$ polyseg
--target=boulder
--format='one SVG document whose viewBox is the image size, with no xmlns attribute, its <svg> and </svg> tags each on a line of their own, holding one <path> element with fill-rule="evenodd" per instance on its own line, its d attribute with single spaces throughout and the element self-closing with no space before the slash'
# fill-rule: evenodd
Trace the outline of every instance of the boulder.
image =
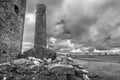
<svg viewBox="0 0 120 80">
<path fill-rule="evenodd" d="M 46 59 L 51 58 L 53 60 L 55 60 L 57 56 L 55 51 L 52 50 L 48 48 L 44 47 L 40 46 L 42 47 L 36 46 L 35 47 L 31 49 L 26 51 L 22 54 L 20 54 L 19 53 L 18 58 L 25 58 L 30 56 L 33 57 L 41 59 L 48 58 Z"/>
</svg>

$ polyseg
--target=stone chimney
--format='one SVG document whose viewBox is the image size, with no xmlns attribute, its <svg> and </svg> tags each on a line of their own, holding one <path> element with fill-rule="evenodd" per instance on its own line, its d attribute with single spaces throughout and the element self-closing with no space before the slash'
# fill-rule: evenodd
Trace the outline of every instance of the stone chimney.
<svg viewBox="0 0 120 80">
<path fill-rule="evenodd" d="M 37 4 L 37 8 L 36 17 L 35 32 L 34 46 L 40 46 L 47 47 L 47 39 L 46 26 L 46 6 L 43 4 Z"/>
</svg>

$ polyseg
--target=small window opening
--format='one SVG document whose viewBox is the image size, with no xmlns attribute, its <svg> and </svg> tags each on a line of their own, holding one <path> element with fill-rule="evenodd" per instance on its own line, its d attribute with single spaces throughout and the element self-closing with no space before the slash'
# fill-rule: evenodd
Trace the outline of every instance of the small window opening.
<svg viewBox="0 0 120 80">
<path fill-rule="evenodd" d="M 17 15 L 19 13 L 19 9 L 17 5 L 16 6 L 15 4 L 14 9 Z"/>
</svg>

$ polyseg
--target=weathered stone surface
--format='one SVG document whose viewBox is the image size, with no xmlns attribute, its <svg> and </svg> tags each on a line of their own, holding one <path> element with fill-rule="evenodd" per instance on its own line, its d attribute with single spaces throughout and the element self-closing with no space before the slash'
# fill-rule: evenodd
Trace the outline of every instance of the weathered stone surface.
<svg viewBox="0 0 120 80">
<path fill-rule="evenodd" d="M 56 59 L 57 55 L 56 57 L 56 52 L 55 52 L 52 50 L 51 49 L 40 46 L 35 46 L 35 47 L 27 51 L 26 51 L 22 54 L 18 56 L 18 58 L 25 57 L 23 58 L 31 56 L 32 57 L 41 58 L 39 59 L 48 58 L 46 59 L 51 58 L 52 60 Z"/>
<path fill-rule="evenodd" d="M 36 17 L 35 32 L 35 36 L 34 43 L 35 46 L 42 46 L 46 47 L 47 45 L 47 39 L 46 26 L 46 6 L 43 4 L 37 4 L 37 8 Z"/>
<path fill-rule="evenodd" d="M 8 60 L 15 59 L 15 56 L 19 54 L 20 52 L 21 54 L 22 41 L 23 37 L 24 19 L 26 7 L 26 0 L 0 0 L 0 63 L 3 62 L 10 61 Z"/>
</svg>

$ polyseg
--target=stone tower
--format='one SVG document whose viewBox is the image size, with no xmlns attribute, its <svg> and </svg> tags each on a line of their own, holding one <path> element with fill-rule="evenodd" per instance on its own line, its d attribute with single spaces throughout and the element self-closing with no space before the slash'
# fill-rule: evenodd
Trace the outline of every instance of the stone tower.
<svg viewBox="0 0 120 80">
<path fill-rule="evenodd" d="M 51 58 L 53 61 L 56 57 L 56 52 L 53 51 L 53 50 L 46 48 L 47 46 L 47 40 L 46 25 L 46 6 L 43 4 L 37 4 L 36 20 L 35 29 L 35 35 L 34 44 L 34 48 L 31 49 L 26 51 L 21 55 L 20 56 L 19 58 L 24 58 L 30 56 L 42 59 L 47 58 Z"/>
<path fill-rule="evenodd" d="M 9 61 L 16 58 L 16 54 L 17 55 L 21 53 L 22 43 L 23 36 L 24 22 L 26 7 L 26 0 L 0 0 L 0 63 L 3 62 Z"/>
<path fill-rule="evenodd" d="M 46 47 L 47 45 L 47 39 L 46 26 L 46 6 L 43 4 L 37 4 L 37 8 L 36 17 L 35 29 L 35 33 L 34 46 L 41 46 Z"/>
</svg>

